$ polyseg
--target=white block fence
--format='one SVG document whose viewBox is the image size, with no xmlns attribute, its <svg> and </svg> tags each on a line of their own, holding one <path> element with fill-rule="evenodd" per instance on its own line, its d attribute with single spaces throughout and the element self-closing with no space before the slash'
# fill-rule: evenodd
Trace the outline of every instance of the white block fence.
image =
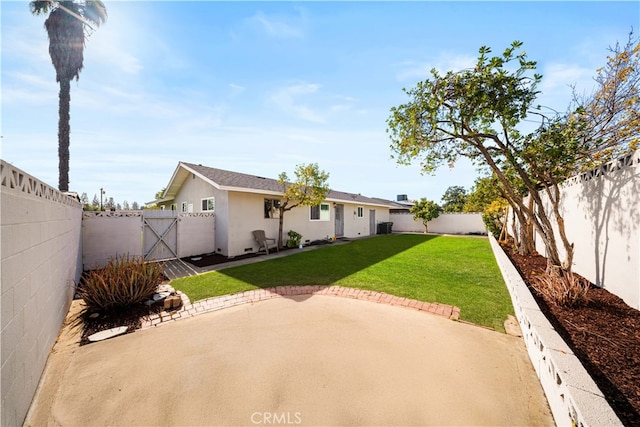
<svg viewBox="0 0 640 427">
<path fill-rule="evenodd" d="M 81 276 L 81 221 L 82 209 L 79 201 L 62 193 L 4 161 L 0 161 L 1 177 L 0 193 L 1 253 L 0 273 L 1 301 L 1 426 L 22 425 L 49 355 L 72 300 L 75 287 Z"/>
<path fill-rule="evenodd" d="M 428 228 L 430 233 L 443 234 L 487 234 L 486 225 L 483 223 L 481 213 L 442 213 L 435 219 L 428 222 Z M 414 232 L 423 233 L 425 228 L 421 220 L 414 220 L 413 215 L 408 213 L 391 213 L 389 221 L 393 223 L 392 232 Z"/>
<path fill-rule="evenodd" d="M 215 213 L 180 213 L 176 211 L 152 210 L 144 211 L 84 212 L 82 221 L 83 257 L 83 270 L 103 268 L 113 257 L 125 255 L 143 257 L 147 260 L 160 260 L 178 257 L 180 258 L 215 252 Z"/>
<path fill-rule="evenodd" d="M 623 425 L 606 400 L 602 393 L 573 352 L 552 326 L 539 307 L 519 273 L 494 238 L 489 234 L 490 243 L 508 289 L 510 293 L 516 316 L 523 333 L 523 338 L 530 358 L 541 383 L 557 425 L 562 426 L 619 426 Z"/>
</svg>

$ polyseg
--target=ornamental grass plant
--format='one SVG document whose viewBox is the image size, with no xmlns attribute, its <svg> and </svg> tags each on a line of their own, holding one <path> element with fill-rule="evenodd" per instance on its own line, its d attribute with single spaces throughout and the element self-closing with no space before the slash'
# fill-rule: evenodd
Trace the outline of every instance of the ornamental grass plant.
<svg viewBox="0 0 640 427">
<path fill-rule="evenodd" d="M 85 302 L 88 308 L 106 311 L 138 304 L 152 297 L 157 287 L 163 281 L 163 264 L 156 262 L 145 262 L 142 257 L 125 255 L 116 257 L 109 262 L 105 268 L 91 271 L 85 274 L 77 293 Z"/>
<path fill-rule="evenodd" d="M 590 282 L 574 273 L 570 273 L 566 276 L 560 276 L 557 272 L 549 273 L 545 272 L 537 277 L 532 284 L 533 288 L 547 299 L 561 306 L 570 307 L 578 307 L 586 305 L 590 299 L 589 293 L 590 287 Z"/>
</svg>

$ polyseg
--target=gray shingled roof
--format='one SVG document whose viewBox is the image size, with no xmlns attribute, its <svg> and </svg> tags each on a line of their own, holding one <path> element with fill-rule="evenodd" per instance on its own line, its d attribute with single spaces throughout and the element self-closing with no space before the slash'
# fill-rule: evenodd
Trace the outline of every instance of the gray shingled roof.
<svg viewBox="0 0 640 427">
<path fill-rule="evenodd" d="M 274 179 L 219 169 L 184 162 L 180 162 L 222 187 L 231 187 L 263 190 L 279 192 L 283 191 L 282 186 Z"/>
<path fill-rule="evenodd" d="M 253 175 L 230 171 L 184 162 L 180 162 L 185 166 L 203 176 L 222 187 L 229 187 L 237 189 L 258 190 L 262 190 L 281 193 L 283 190 L 282 186 L 277 180 Z M 331 190 L 327 196 L 327 200 L 334 201 L 347 201 L 353 203 L 358 203 L 393 207 L 393 204 L 388 201 L 381 199 L 367 197 L 359 194 L 348 193 L 335 190 Z"/>
</svg>

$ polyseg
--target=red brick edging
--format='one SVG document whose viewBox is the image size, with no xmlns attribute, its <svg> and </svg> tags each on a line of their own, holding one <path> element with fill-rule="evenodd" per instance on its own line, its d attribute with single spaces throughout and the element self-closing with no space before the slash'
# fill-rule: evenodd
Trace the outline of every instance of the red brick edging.
<svg viewBox="0 0 640 427">
<path fill-rule="evenodd" d="M 148 319 L 143 320 L 141 329 L 162 325 L 176 320 L 243 304 L 257 302 L 271 299 L 301 295 L 319 295 L 343 297 L 415 309 L 457 321 L 461 310 L 457 307 L 444 304 L 426 302 L 395 296 L 385 293 L 339 286 L 280 286 L 270 288 L 253 290 L 244 292 L 205 299 L 191 304 L 186 296 L 179 292 L 184 302 L 183 306 L 178 311 L 163 312 L 151 315 Z"/>
</svg>

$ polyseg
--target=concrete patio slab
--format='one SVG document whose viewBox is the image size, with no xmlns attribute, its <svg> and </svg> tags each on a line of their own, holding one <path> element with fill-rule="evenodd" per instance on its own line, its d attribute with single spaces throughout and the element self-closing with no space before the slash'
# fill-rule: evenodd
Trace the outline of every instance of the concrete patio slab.
<svg viewBox="0 0 640 427">
<path fill-rule="evenodd" d="M 52 353 L 26 421 L 27 426 L 56 425 L 324 425 L 554 425 L 540 384 L 526 353 L 522 339 L 413 310 L 359 300 L 316 295 L 302 295 L 242 305 L 194 317 L 81 347 L 65 344 L 65 334 Z"/>
</svg>

